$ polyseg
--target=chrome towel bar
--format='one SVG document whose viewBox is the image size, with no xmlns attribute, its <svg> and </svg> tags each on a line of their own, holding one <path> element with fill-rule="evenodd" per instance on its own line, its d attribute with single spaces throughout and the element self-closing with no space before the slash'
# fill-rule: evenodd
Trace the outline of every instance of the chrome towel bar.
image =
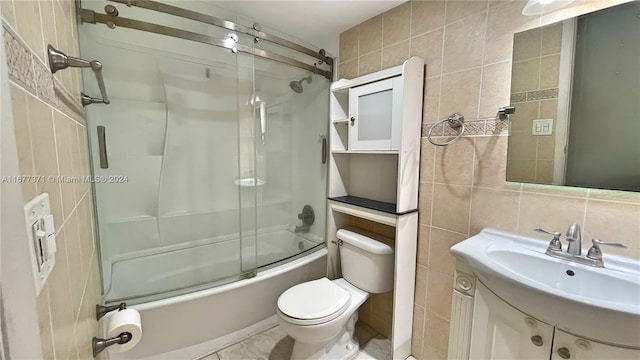
<svg viewBox="0 0 640 360">
<path fill-rule="evenodd" d="M 68 56 L 62 52 L 56 49 L 52 45 L 48 44 L 48 57 L 50 69 L 53 75 L 59 70 L 62 70 L 71 67 L 85 68 L 89 67 L 93 70 L 101 93 L 102 98 L 97 98 L 89 96 L 81 92 L 81 102 L 83 107 L 91 104 L 98 103 L 109 104 L 110 102 L 108 98 L 102 74 L 102 64 L 96 60 L 89 61 L 82 59 Z"/>
<path fill-rule="evenodd" d="M 436 146 L 446 146 L 454 143 L 463 136 L 465 129 L 465 125 L 464 123 L 465 119 L 463 115 L 459 113 L 455 113 L 446 118 L 438 121 L 429 127 L 427 135 L 427 140 L 432 144 Z M 432 139 L 432 130 L 443 123 L 447 123 L 452 129 L 460 129 L 457 135 L 450 140 L 445 142 L 439 143 Z M 505 106 L 498 109 L 497 115 L 493 117 L 479 118 L 474 120 L 499 120 L 504 121 L 509 119 L 509 115 L 515 114 L 515 106 Z"/>
</svg>

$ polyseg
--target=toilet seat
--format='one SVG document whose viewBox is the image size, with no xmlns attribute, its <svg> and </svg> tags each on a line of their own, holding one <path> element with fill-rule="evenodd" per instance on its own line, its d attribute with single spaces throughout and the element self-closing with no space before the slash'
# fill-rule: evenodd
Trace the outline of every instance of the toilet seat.
<svg viewBox="0 0 640 360">
<path fill-rule="evenodd" d="M 292 324 L 305 325 L 314 325 L 324 323 L 334 319 L 344 313 L 349 306 L 351 299 L 351 294 L 346 290 L 325 277 L 320 279 L 307 282 L 294 286 L 290 288 L 280 295 L 277 302 L 278 312 Z"/>
</svg>

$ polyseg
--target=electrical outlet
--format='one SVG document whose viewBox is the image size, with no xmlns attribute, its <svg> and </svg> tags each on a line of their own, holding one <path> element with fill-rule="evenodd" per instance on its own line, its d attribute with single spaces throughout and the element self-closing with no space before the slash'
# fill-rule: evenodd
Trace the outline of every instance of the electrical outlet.
<svg viewBox="0 0 640 360">
<path fill-rule="evenodd" d="M 551 135 L 553 131 L 553 119 L 535 119 L 537 120 L 533 120 L 532 133 L 533 136 L 547 135 Z"/>
<path fill-rule="evenodd" d="M 29 242 L 33 275 L 37 293 L 39 295 L 55 264 L 56 245 L 54 220 L 50 208 L 49 197 L 47 193 L 42 193 L 24 205 L 24 209 L 27 237 Z"/>
</svg>

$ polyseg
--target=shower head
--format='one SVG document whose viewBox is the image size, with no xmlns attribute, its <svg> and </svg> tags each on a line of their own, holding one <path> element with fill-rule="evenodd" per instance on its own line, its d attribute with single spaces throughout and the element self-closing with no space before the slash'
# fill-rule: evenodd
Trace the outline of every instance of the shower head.
<svg viewBox="0 0 640 360">
<path fill-rule="evenodd" d="M 291 81 L 289 85 L 292 90 L 297 93 L 302 93 L 303 91 L 302 82 L 306 80 L 307 81 L 311 84 L 312 78 L 313 77 L 309 76 L 302 79 L 298 81 Z"/>
</svg>

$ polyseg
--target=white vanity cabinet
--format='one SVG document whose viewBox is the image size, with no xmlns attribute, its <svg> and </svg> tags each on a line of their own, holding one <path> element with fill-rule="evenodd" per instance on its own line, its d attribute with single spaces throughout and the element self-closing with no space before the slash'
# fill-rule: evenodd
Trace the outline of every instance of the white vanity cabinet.
<svg viewBox="0 0 640 360">
<path fill-rule="evenodd" d="M 553 326 L 537 320 L 518 310 L 502 300 L 481 283 L 478 283 L 474 302 L 469 359 L 549 359 L 553 338 Z"/>
<path fill-rule="evenodd" d="M 640 360 L 640 350 L 605 343 L 571 334 L 522 312 L 500 298 L 474 276 L 468 265 L 458 262 L 455 276 L 451 320 L 449 351 L 449 360 L 490 360 L 524 359 L 537 360 L 561 360 L 565 359 L 588 360 Z"/>
<path fill-rule="evenodd" d="M 399 150 L 400 146 L 402 121 L 402 76 L 391 78 L 355 87 L 349 89 L 349 150 Z"/>
<path fill-rule="evenodd" d="M 582 338 L 568 333 L 558 329 L 555 330 L 553 351 L 551 358 L 553 360 L 574 359 L 579 360 L 636 360 L 640 359 L 640 350 L 621 347 L 602 343 Z"/>
<path fill-rule="evenodd" d="M 392 359 L 405 360 L 411 353 L 411 348 L 418 223 L 418 204 L 419 168 L 424 77 L 424 60 L 413 56 L 401 65 L 352 79 L 341 79 L 332 84 L 330 92 L 329 178 L 327 223 L 328 273 L 330 278 L 341 277 L 338 247 L 337 230 L 350 224 L 352 216 L 394 228 L 394 282 L 391 327 Z"/>
</svg>

